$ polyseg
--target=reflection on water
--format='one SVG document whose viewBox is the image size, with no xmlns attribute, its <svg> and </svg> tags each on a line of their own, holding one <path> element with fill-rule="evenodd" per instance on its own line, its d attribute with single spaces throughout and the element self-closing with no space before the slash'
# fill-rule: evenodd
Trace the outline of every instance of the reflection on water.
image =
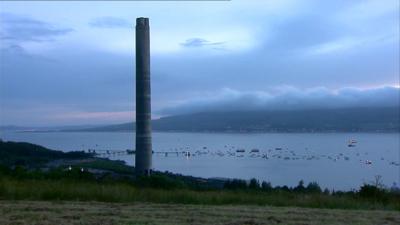
<svg viewBox="0 0 400 225">
<path fill-rule="evenodd" d="M 254 177 L 261 180 L 270 181 L 274 185 L 284 185 L 295 186 L 302 178 L 305 182 L 316 181 L 323 187 L 345 190 L 359 187 L 362 183 L 372 181 L 375 175 L 382 175 L 384 183 L 389 186 L 394 182 L 399 183 L 399 148 L 400 138 L 398 133 L 383 134 L 365 133 L 282 133 L 246 134 L 193 133 L 153 133 L 153 146 L 155 153 L 153 157 L 153 165 L 156 170 L 169 171 L 189 175 L 204 177 L 220 177 L 249 179 Z M 5 140 L 25 141 L 64 151 L 95 149 L 122 151 L 134 148 L 134 133 L 122 132 L 96 132 L 34 133 L 3 133 L 0 137 Z M 108 154 L 109 158 L 125 160 L 130 165 L 134 165 L 134 155 L 120 154 Z M 349 147 L 349 140 L 355 140 L 353 146 Z"/>
</svg>

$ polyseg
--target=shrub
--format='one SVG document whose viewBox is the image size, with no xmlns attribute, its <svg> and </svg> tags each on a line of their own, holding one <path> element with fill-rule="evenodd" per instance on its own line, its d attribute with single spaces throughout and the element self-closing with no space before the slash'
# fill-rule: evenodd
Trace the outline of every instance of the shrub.
<svg viewBox="0 0 400 225">
<path fill-rule="evenodd" d="M 385 196 L 385 190 L 383 189 L 378 188 L 377 186 L 368 184 L 363 184 L 365 185 L 361 186 L 360 190 L 358 193 L 361 197 L 366 198 L 380 199 Z"/>
<path fill-rule="evenodd" d="M 249 186 L 247 186 L 251 189 L 258 189 L 260 188 L 260 184 L 258 180 L 254 178 L 252 178 L 249 183 Z"/>
<path fill-rule="evenodd" d="M 310 182 L 306 188 L 306 192 L 311 193 L 321 193 L 322 191 L 320 187 L 317 182 Z M 329 191 L 328 192 L 329 194 Z"/>
<path fill-rule="evenodd" d="M 236 190 L 238 189 L 242 189 L 242 190 L 247 188 L 247 186 L 246 181 L 238 179 L 232 179 L 234 180 L 229 180 L 224 183 L 224 189 L 232 189 Z"/>
<path fill-rule="evenodd" d="M 293 190 L 293 191 L 298 192 L 305 192 L 304 181 L 302 180 L 300 180 L 298 184 Z"/>
<path fill-rule="evenodd" d="M 273 188 L 270 182 L 267 182 L 263 181 L 261 185 L 262 190 L 265 191 L 272 191 L 273 189 Z"/>
<path fill-rule="evenodd" d="M 136 185 L 140 187 L 147 187 L 163 189 L 170 189 L 183 188 L 187 186 L 182 182 L 182 181 L 168 177 L 164 175 L 156 174 L 154 174 L 150 176 L 142 176 L 137 178 L 135 182 Z"/>
</svg>

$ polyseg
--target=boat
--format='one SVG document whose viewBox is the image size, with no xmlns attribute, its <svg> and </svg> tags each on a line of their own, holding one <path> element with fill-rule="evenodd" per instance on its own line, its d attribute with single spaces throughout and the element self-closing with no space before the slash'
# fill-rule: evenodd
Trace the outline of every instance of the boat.
<svg viewBox="0 0 400 225">
<path fill-rule="evenodd" d="M 249 152 L 252 153 L 258 153 L 259 151 L 259 149 L 253 149 Z"/>
<path fill-rule="evenodd" d="M 127 149 L 126 152 L 128 155 L 131 154 L 135 154 L 135 150 L 133 150 Z"/>
<path fill-rule="evenodd" d="M 245 152 L 245 149 L 237 149 L 236 152 L 241 153 Z"/>
<path fill-rule="evenodd" d="M 353 139 L 352 139 L 348 141 L 347 146 L 350 147 L 356 147 L 357 140 Z"/>
<path fill-rule="evenodd" d="M 354 145 L 358 142 L 355 140 L 349 140 L 348 143 L 348 147 L 354 147 L 357 145 Z"/>
</svg>

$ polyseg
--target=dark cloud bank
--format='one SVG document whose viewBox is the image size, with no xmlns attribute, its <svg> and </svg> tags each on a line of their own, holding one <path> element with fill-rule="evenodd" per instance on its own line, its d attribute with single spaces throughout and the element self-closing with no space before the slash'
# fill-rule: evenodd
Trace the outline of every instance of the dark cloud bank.
<svg viewBox="0 0 400 225">
<path fill-rule="evenodd" d="M 158 113 L 166 115 L 172 115 L 212 111 L 237 111 L 260 110 L 290 110 L 313 109 L 331 109 L 342 108 L 365 107 L 399 107 L 400 97 L 400 89 L 395 87 L 382 87 L 380 88 L 368 89 L 344 88 L 334 91 L 324 88 L 317 88 L 305 90 L 301 90 L 293 88 L 283 88 L 279 90 L 274 94 L 271 92 L 242 92 L 229 89 L 224 89 L 215 95 L 184 102 L 174 106 L 165 108 Z"/>
</svg>

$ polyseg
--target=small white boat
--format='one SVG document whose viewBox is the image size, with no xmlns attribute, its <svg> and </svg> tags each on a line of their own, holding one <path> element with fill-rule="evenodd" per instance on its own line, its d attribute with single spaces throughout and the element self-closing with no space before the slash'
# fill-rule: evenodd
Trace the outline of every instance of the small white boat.
<svg viewBox="0 0 400 225">
<path fill-rule="evenodd" d="M 352 139 L 353 140 L 349 140 L 348 143 L 348 147 L 354 147 L 357 145 L 354 145 L 358 142 L 356 140 Z"/>
<path fill-rule="evenodd" d="M 351 142 L 353 141 L 351 139 L 348 143 L 348 147 L 355 147 L 356 146 L 355 143 Z"/>
</svg>

